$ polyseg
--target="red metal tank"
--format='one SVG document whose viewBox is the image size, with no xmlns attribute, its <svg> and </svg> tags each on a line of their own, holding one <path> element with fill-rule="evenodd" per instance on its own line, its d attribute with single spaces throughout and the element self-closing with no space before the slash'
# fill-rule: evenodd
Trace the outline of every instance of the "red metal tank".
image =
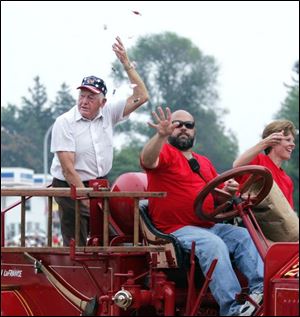
<svg viewBox="0 0 300 317">
<path fill-rule="evenodd" d="M 113 219 L 125 235 L 132 235 L 133 231 L 134 207 L 134 199 L 126 197 L 122 198 L 116 197 L 110 198 L 109 204 L 111 215 Z M 147 191 L 147 177 L 145 173 L 140 172 L 124 173 L 116 179 L 111 188 L 111 191 L 115 192 L 132 191 L 136 192 L 143 191 Z"/>
</svg>

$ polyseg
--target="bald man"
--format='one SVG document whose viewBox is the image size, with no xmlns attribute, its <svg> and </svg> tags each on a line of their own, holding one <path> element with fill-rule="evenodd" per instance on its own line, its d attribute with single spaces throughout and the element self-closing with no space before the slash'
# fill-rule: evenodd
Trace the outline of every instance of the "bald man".
<svg viewBox="0 0 300 317">
<path fill-rule="evenodd" d="M 263 263 L 257 251 L 247 230 L 243 228 L 227 224 L 204 221 L 196 216 L 193 205 L 198 193 L 207 183 L 218 175 L 213 165 L 208 158 L 192 151 L 196 132 L 194 117 L 185 110 L 179 110 L 172 113 L 168 107 L 165 112 L 160 106 L 157 112 L 152 112 L 155 123 L 148 122 L 149 127 L 156 129 L 157 133 L 147 142 L 141 153 L 140 161 L 147 174 L 149 191 L 166 191 L 168 195 L 164 198 L 149 198 L 149 213 L 154 225 L 162 232 L 176 236 L 181 243 L 183 248 L 190 251 L 192 242 L 196 242 L 196 254 L 203 272 L 207 273 L 213 259 L 217 257 L 218 261 L 210 283 L 210 289 L 220 308 L 220 316 L 251 316 L 255 311 L 255 306 L 248 301 L 241 305 L 235 300 L 236 294 L 241 293 L 241 287 L 231 264 L 230 255 L 232 255 L 239 270 L 247 277 L 250 291 L 251 298 L 258 303 L 262 303 L 263 281 Z M 238 189 L 238 185 L 234 180 L 228 180 L 222 189 L 232 194 Z M 206 199 L 204 206 L 205 210 L 214 210 L 214 204 L 213 199 Z"/>
</svg>

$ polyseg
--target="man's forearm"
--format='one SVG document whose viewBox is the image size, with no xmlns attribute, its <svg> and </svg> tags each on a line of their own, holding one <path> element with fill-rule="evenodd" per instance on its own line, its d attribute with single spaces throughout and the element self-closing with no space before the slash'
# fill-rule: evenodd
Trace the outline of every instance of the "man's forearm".
<svg viewBox="0 0 300 317">
<path fill-rule="evenodd" d="M 148 92 L 146 87 L 143 81 L 132 64 L 128 63 L 129 64 L 124 64 L 124 68 L 132 85 L 134 85 L 133 88 L 133 95 L 128 99 L 130 99 L 130 103 L 134 109 L 134 110 L 147 101 L 149 98 Z M 131 109 L 130 109 L 132 113 L 133 110 Z"/>
<path fill-rule="evenodd" d="M 167 139 L 167 137 L 163 137 L 161 136 L 157 133 L 152 137 L 144 147 L 141 154 L 141 158 L 143 165 L 147 168 L 155 168 L 158 164 L 158 160 L 160 152 Z"/>
<path fill-rule="evenodd" d="M 67 170 L 63 170 L 63 174 L 66 180 L 71 187 L 71 183 L 72 184 L 77 187 L 80 188 L 84 187 L 84 185 L 78 174 L 75 170 L 73 171 Z"/>
<path fill-rule="evenodd" d="M 64 151 L 58 151 L 57 154 L 59 160 L 61 165 L 63 175 L 70 186 L 72 184 L 77 187 L 84 187 L 79 175 L 75 169 L 75 154 L 74 152 Z"/>
</svg>

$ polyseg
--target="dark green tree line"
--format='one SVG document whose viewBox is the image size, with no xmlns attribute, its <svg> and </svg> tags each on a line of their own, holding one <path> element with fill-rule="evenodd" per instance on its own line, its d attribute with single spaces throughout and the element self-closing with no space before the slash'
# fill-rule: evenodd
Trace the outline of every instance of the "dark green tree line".
<svg viewBox="0 0 300 317">
<path fill-rule="evenodd" d="M 75 104 L 74 98 L 70 95 L 69 90 L 66 84 L 62 84 L 61 89 L 57 94 L 56 100 L 49 105 L 45 86 L 41 84 L 39 76 L 34 78 L 34 87 L 28 89 L 29 93 L 29 97 L 22 97 L 21 104 L 21 108 L 10 104 L 6 107 L 1 107 L 1 167 L 7 166 L 24 167 L 33 169 L 37 173 L 43 173 L 43 148 L 44 136 L 49 127 L 51 126 L 58 115 L 67 110 Z M 52 157 L 50 155 L 48 165 L 50 166 Z"/>
<path fill-rule="evenodd" d="M 299 215 L 299 60 L 294 65 L 293 70 L 294 74 L 293 80 L 293 84 L 288 86 L 288 93 L 286 98 L 282 104 L 281 108 L 275 116 L 276 119 L 287 119 L 293 122 L 298 132 L 295 139 L 295 143 L 296 147 L 292 154 L 291 158 L 286 164 L 285 169 L 288 175 L 290 175 L 294 183 L 294 201 L 295 207 Z"/>
</svg>

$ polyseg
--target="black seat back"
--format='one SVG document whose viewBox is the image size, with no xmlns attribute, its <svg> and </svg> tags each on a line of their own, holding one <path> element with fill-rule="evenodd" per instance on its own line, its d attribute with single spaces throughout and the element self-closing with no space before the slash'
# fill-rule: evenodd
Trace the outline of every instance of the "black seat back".
<svg viewBox="0 0 300 317">
<path fill-rule="evenodd" d="M 167 274 L 168 278 L 176 283 L 176 287 L 180 288 L 184 288 L 188 287 L 187 275 L 186 275 L 190 267 L 190 252 L 185 251 L 181 245 L 180 240 L 171 234 L 166 234 L 157 229 L 153 224 L 148 213 L 148 200 L 140 200 L 139 208 L 140 214 L 140 222 L 141 230 L 143 234 L 144 240 L 147 245 L 163 246 L 167 252 L 161 252 L 158 256 L 158 268 L 165 269 L 164 272 Z M 201 288 L 205 279 L 196 256 L 194 259 L 196 265 L 195 270 L 195 285 L 197 288 Z"/>
<path fill-rule="evenodd" d="M 159 252 L 158 259 L 158 268 L 173 268 L 182 267 L 184 264 L 184 253 L 181 247 L 179 240 L 174 236 L 170 234 L 166 234 L 158 230 L 153 224 L 149 216 L 148 211 L 148 200 L 141 200 L 139 204 L 140 216 L 140 224 L 141 230 L 143 234 L 144 240 L 147 245 L 160 246 L 164 247 L 165 251 Z"/>
</svg>

